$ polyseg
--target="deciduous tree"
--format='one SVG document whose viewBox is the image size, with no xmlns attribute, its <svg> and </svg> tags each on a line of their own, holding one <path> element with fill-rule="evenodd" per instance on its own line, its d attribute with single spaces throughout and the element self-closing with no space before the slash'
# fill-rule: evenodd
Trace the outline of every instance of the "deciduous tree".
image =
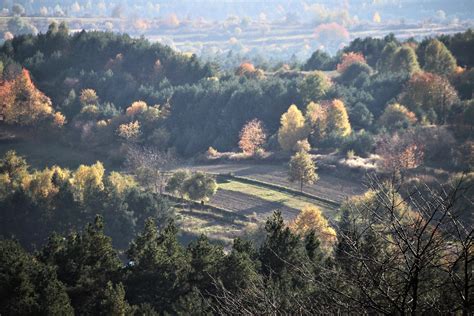
<svg viewBox="0 0 474 316">
<path fill-rule="evenodd" d="M 92 89 L 83 89 L 81 92 L 80 97 L 80 101 L 83 107 L 87 106 L 88 105 L 97 105 L 98 99 L 98 97 L 96 91 Z"/>
<path fill-rule="evenodd" d="M 157 192 L 162 193 L 164 188 L 167 177 L 167 172 L 173 168 L 176 164 L 176 156 L 170 151 L 165 152 L 153 147 L 141 147 L 133 145 L 128 147 L 126 157 L 126 161 L 125 163 L 127 167 L 136 177 L 141 184 L 146 187 L 152 187 Z"/>
<path fill-rule="evenodd" d="M 412 111 L 416 113 L 419 118 L 423 118 L 429 121 L 436 122 L 443 124 L 445 123 L 449 112 L 451 108 L 459 99 L 456 91 L 446 78 L 440 76 L 435 74 L 424 72 L 418 72 L 412 76 L 400 97 L 401 103 L 407 106 Z M 429 117 L 429 113 L 435 113 L 438 118 Z"/>
<path fill-rule="evenodd" d="M 414 49 L 409 46 L 403 46 L 398 48 L 393 59 L 393 65 L 391 66 L 392 72 L 402 72 L 410 74 L 410 75 L 420 70 L 420 67 L 418 62 L 416 53 L 415 53 Z"/>
<path fill-rule="evenodd" d="M 281 124 L 280 128 L 278 132 L 278 141 L 281 147 L 285 151 L 289 151 L 293 150 L 298 140 L 306 139 L 308 133 L 307 130 L 304 117 L 300 110 L 294 104 L 289 107 L 287 112 L 282 115 L 280 120 Z"/>
<path fill-rule="evenodd" d="M 0 82 L 0 104 L 3 108 L 2 114 L 3 114 L 5 123 L 23 125 L 32 125 L 47 118 L 51 118 L 54 112 L 51 101 L 47 96 L 37 89 L 31 79 L 30 74 L 26 69 L 24 69 L 12 82 Z"/>
<path fill-rule="evenodd" d="M 308 104 L 310 102 L 315 102 L 321 100 L 326 94 L 331 86 L 331 81 L 324 73 L 320 71 L 316 71 L 308 75 L 299 83 L 298 87 L 302 100 L 304 104 Z"/>
<path fill-rule="evenodd" d="M 376 151 L 382 158 L 382 169 L 389 172 L 399 172 L 403 175 L 404 171 L 418 167 L 423 162 L 424 152 L 423 144 L 420 144 L 413 136 L 411 132 L 405 132 L 404 134 L 396 133 L 391 136 L 387 135 L 380 139 L 377 145 Z"/>
<path fill-rule="evenodd" d="M 331 251 L 331 248 L 335 245 L 336 239 L 336 232 L 329 224 L 328 220 L 324 216 L 321 211 L 317 206 L 309 205 L 304 207 L 298 215 L 289 225 L 290 229 L 301 236 L 307 236 L 310 232 L 314 232 L 319 241 L 322 243 L 323 248 L 327 251 Z"/>
<path fill-rule="evenodd" d="M 266 140 L 266 135 L 263 128 L 263 124 L 260 120 L 254 119 L 245 124 L 242 129 L 240 133 L 240 137 L 239 146 L 245 154 L 253 155 L 256 151 L 256 150 L 261 148 L 264 144 Z"/>
<path fill-rule="evenodd" d="M 122 138 L 128 141 L 133 141 L 131 142 L 138 140 L 141 134 L 140 126 L 140 122 L 138 121 L 133 121 L 133 122 L 121 124 L 117 130 L 117 134 Z"/>
<path fill-rule="evenodd" d="M 185 187 L 184 185 L 186 181 L 190 176 L 190 174 L 188 170 L 179 170 L 174 172 L 172 176 L 168 179 L 165 190 L 173 194 L 178 194 L 183 200 L 185 193 L 186 195 Z"/>
<path fill-rule="evenodd" d="M 367 64 L 365 59 L 363 55 L 360 53 L 351 52 L 347 53 L 342 54 L 341 62 L 337 65 L 337 71 L 340 73 L 344 73 L 347 68 L 351 65 L 358 62 L 359 63 Z"/>
<path fill-rule="evenodd" d="M 315 163 L 311 158 L 311 157 L 308 153 L 304 151 L 300 151 L 294 155 L 291 159 L 289 163 L 289 182 L 298 182 L 300 185 L 300 190 L 302 193 L 304 184 L 311 184 L 315 183 L 318 179 L 318 175 L 316 173 L 316 167 Z"/>
<path fill-rule="evenodd" d="M 345 137 L 351 134 L 351 126 L 349 121 L 349 117 L 343 102 L 337 98 L 333 100 L 326 103 L 327 111 L 327 133 L 334 133 L 340 136 Z"/>
<path fill-rule="evenodd" d="M 126 115 L 134 117 L 133 116 L 144 113 L 148 108 L 146 102 L 142 101 L 134 101 L 126 110 Z"/>
<path fill-rule="evenodd" d="M 307 106 L 305 117 L 306 125 L 309 127 L 311 136 L 318 140 L 322 140 L 326 135 L 327 123 L 327 109 L 320 104 L 311 102 Z"/>
<path fill-rule="evenodd" d="M 380 117 L 378 123 L 383 126 L 391 130 L 409 127 L 417 121 L 416 115 L 412 112 L 408 110 L 405 106 L 401 105 L 398 103 L 394 103 L 387 106 L 383 113 Z"/>
<path fill-rule="evenodd" d="M 200 172 L 196 172 L 184 182 L 183 186 L 187 196 L 192 200 L 197 201 L 206 201 L 216 193 L 218 187 L 214 177 L 204 173 Z"/>
</svg>

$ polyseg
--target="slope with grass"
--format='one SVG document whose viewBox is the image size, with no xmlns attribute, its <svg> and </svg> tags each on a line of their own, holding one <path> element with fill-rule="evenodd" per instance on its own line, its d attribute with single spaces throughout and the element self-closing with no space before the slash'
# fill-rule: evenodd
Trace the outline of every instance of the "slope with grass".
<svg viewBox="0 0 474 316">
<path fill-rule="evenodd" d="M 288 170 L 286 164 L 262 164 L 240 163 L 231 163 L 227 164 L 200 165 L 190 166 L 182 166 L 182 168 L 187 168 L 191 170 L 200 171 L 216 174 L 232 174 L 236 176 L 243 177 L 290 188 L 295 190 L 299 190 L 298 184 L 289 182 L 287 175 Z M 348 197 L 355 195 L 362 194 L 366 189 L 360 179 L 352 179 L 350 175 L 337 173 L 337 171 L 333 172 L 318 170 L 319 180 L 314 184 L 305 186 L 304 191 L 310 194 L 326 199 L 341 203 Z"/>
</svg>

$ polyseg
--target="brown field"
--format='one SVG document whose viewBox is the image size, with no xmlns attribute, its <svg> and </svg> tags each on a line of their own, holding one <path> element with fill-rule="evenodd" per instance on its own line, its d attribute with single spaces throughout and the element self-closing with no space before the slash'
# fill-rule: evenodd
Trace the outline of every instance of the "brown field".
<svg viewBox="0 0 474 316">
<path fill-rule="evenodd" d="M 329 207 L 317 200 L 275 190 L 262 186 L 240 182 L 236 180 L 223 181 L 218 179 L 219 189 L 214 197 L 207 203 L 246 217 L 237 221 L 218 216 L 211 211 L 204 214 L 193 212 L 178 212 L 184 216 L 180 222 L 185 231 L 194 234 L 204 232 L 208 234 L 214 239 L 229 245 L 233 238 L 244 235 L 249 224 L 264 222 L 276 209 L 281 212 L 286 221 L 292 220 L 305 205 L 312 204 L 320 207 L 324 214 L 333 225 L 338 216 L 337 210 L 333 207 Z M 231 163 L 225 164 L 186 166 L 180 167 L 196 171 L 201 171 L 216 174 L 226 174 L 231 173 L 235 176 L 239 176 L 288 187 L 298 190 L 298 185 L 288 182 L 286 164 L 266 164 Z M 356 180 L 349 176 L 321 171 L 319 175 L 320 179 L 316 184 L 305 186 L 304 191 L 311 194 L 340 203 L 350 196 L 361 194 L 365 191 L 365 187 Z"/>
<path fill-rule="evenodd" d="M 273 211 L 280 210 L 285 219 L 289 220 L 293 218 L 298 214 L 299 210 L 287 206 L 277 201 L 268 201 L 251 194 L 246 194 L 241 192 L 219 189 L 215 196 L 210 201 L 210 203 L 216 206 L 228 209 L 251 218 L 254 218 L 260 221 L 265 219 L 271 215 Z"/>
<path fill-rule="evenodd" d="M 236 163 L 232 164 L 203 165 L 184 167 L 193 170 L 198 170 L 210 173 L 231 173 L 235 175 L 284 186 L 299 190 L 298 183 L 290 183 L 287 179 L 287 168 L 286 164 L 247 164 Z M 362 194 L 366 189 L 360 181 L 364 179 L 352 179 L 353 176 L 349 174 L 341 174 L 331 173 L 327 171 L 318 171 L 319 179 L 314 185 L 305 185 L 304 191 L 339 203 L 343 201 L 348 197 L 355 195 Z"/>
</svg>

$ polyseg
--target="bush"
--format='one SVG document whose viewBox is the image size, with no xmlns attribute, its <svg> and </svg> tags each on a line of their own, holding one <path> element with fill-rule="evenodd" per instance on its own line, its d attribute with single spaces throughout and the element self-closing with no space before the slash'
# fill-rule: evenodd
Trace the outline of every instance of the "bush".
<svg viewBox="0 0 474 316">
<path fill-rule="evenodd" d="M 373 150 L 375 143 L 373 135 L 365 130 L 362 130 L 356 133 L 352 133 L 344 142 L 341 147 L 341 152 L 347 154 L 352 151 L 359 156 L 364 157 L 368 157 Z"/>
<path fill-rule="evenodd" d="M 339 78 L 340 83 L 346 83 L 344 84 L 352 83 L 357 79 L 362 76 L 366 75 L 370 75 L 372 73 L 372 69 L 371 67 L 364 63 L 359 62 L 355 62 L 355 63 L 350 64 L 344 71 Z"/>
<path fill-rule="evenodd" d="M 459 148 L 458 144 L 451 131 L 449 131 L 445 126 L 429 126 L 425 127 L 418 127 L 415 132 L 415 137 L 420 144 L 423 144 L 425 155 L 425 163 L 443 164 L 445 168 L 453 164 L 455 159 L 454 158 L 457 148 Z"/>
<path fill-rule="evenodd" d="M 347 140 L 347 136 L 341 136 L 339 133 L 335 132 L 331 132 L 327 134 L 326 138 L 321 141 L 315 140 L 311 137 L 310 136 L 312 148 L 313 147 L 328 148 L 339 148 L 344 142 L 346 138 Z M 314 146 L 314 144 L 318 145 L 319 146 Z"/>
<path fill-rule="evenodd" d="M 351 124 L 355 127 L 363 128 L 367 128 L 371 126 L 373 121 L 373 115 L 367 107 L 367 106 L 360 102 L 357 102 L 352 109 L 350 109 L 349 115 Z"/>
</svg>

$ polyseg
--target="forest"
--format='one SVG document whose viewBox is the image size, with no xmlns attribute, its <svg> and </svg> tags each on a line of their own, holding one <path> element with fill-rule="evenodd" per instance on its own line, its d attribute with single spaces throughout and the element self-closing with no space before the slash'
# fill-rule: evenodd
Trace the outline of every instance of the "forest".
<svg viewBox="0 0 474 316">
<path fill-rule="evenodd" d="M 333 55 L 317 49 L 305 63 L 258 64 L 247 61 L 232 69 L 148 40 L 111 32 L 95 31 L 71 32 L 65 22 L 52 22 L 45 33 L 17 35 L 0 45 L 0 315 L 140 315 L 419 314 L 472 314 L 474 301 L 473 258 L 474 138 L 474 30 L 405 41 L 394 36 L 357 38 Z M 230 204 L 250 203 L 247 199 L 256 190 L 255 197 L 265 201 L 265 212 L 250 207 L 242 211 Z M 219 223 L 218 229 L 201 224 L 199 231 L 192 226 L 209 219 Z M 332 191 L 321 191 L 330 180 L 335 182 Z M 251 165 L 245 173 L 230 167 Z M 350 183 L 350 194 L 343 190 Z"/>
</svg>

